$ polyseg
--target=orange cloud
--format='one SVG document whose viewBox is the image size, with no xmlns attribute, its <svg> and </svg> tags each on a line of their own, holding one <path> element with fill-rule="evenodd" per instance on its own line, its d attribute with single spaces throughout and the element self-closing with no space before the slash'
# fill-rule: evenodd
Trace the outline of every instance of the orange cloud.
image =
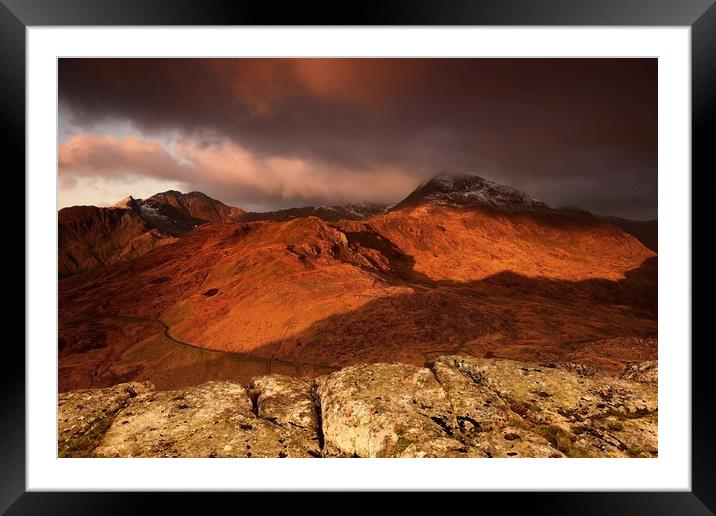
<svg viewBox="0 0 716 516">
<path fill-rule="evenodd" d="M 199 190 L 228 202 L 268 202 L 283 206 L 293 206 L 311 204 L 326 204 L 361 201 L 397 201 L 416 184 L 415 176 L 398 167 L 383 167 L 372 169 L 353 169 L 333 166 L 301 158 L 256 156 L 244 148 L 227 140 L 211 141 L 197 137 L 184 138 L 167 147 L 158 142 L 132 136 L 120 139 L 110 135 L 100 136 L 77 134 L 59 148 L 59 168 L 62 188 L 71 189 L 76 186 L 78 178 L 120 179 L 130 177 L 140 177 L 175 181 L 192 190 Z"/>
<path fill-rule="evenodd" d="M 423 61 L 407 59 L 400 60 L 378 59 L 327 59 L 296 59 L 291 61 L 297 76 L 304 87 L 315 96 L 357 101 L 364 105 L 380 105 L 405 95 L 411 91 L 411 87 L 428 77 L 428 69 Z"/>
<path fill-rule="evenodd" d="M 131 136 L 121 139 L 108 135 L 98 136 L 87 134 L 77 134 L 59 147 L 59 167 L 60 177 L 103 175 L 110 173 L 120 176 L 127 175 L 149 175 L 161 178 L 172 179 L 187 172 L 186 166 L 170 156 L 164 147 L 157 142 Z"/>
<path fill-rule="evenodd" d="M 406 59 L 402 58 L 296 59 L 252 58 L 224 59 L 92 59 L 64 58 L 57 64 L 61 138 L 77 133 L 98 134 L 132 131 L 152 139 L 141 142 L 88 140 L 62 150 L 60 183 L 67 188 L 80 177 L 167 177 L 207 191 L 221 185 L 238 199 L 247 199 L 251 192 L 271 205 L 340 201 L 348 184 L 356 189 L 350 200 L 390 197 L 394 184 L 402 183 L 411 172 L 410 185 L 442 170 L 482 174 L 519 187 L 529 186 L 532 194 L 552 204 L 577 205 L 596 212 L 640 218 L 656 217 L 657 179 L 658 68 L 656 59 Z M 166 135 L 183 135 L 179 151 L 165 142 Z M 618 188 L 582 188 L 586 185 L 622 185 Z M 208 131 L 216 141 L 209 146 L 203 140 Z M 200 179 L 209 174 L 218 179 Z"/>
</svg>

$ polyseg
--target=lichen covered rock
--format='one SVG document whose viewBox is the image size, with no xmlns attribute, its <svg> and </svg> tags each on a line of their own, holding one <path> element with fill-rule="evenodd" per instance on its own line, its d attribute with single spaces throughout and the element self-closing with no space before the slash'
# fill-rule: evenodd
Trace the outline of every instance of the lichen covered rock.
<svg viewBox="0 0 716 516">
<path fill-rule="evenodd" d="M 447 357 L 433 362 L 430 366 L 447 395 L 454 412 L 460 438 L 480 451 L 482 457 L 562 457 L 562 453 L 549 444 L 548 440 L 538 433 L 510 408 L 510 406 L 498 393 L 456 365 L 463 364 L 457 358 Z"/>
<path fill-rule="evenodd" d="M 317 379 L 317 392 L 322 410 L 323 432 L 327 453 L 364 457 L 443 456 L 467 456 L 470 452 L 463 443 L 451 436 L 457 425 L 453 412 L 445 392 L 428 369 L 409 365 L 380 363 L 350 367 Z"/>
<path fill-rule="evenodd" d="M 61 393 L 58 398 L 58 456 L 63 457 L 85 456 L 96 447 L 103 435 L 110 427 L 118 411 L 126 406 L 131 400 L 139 395 L 153 390 L 153 385 L 146 383 L 122 383 L 109 388 L 81 390 Z"/>
<path fill-rule="evenodd" d="M 251 400 L 245 387 L 231 382 L 209 382 L 186 390 L 157 392 L 138 397 L 119 413 L 94 453 L 103 457 L 308 457 L 321 454 L 318 439 L 312 439 L 310 433 L 273 423 L 254 414 Z"/>
<path fill-rule="evenodd" d="M 284 427 L 291 427 L 304 429 L 313 436 L 317 436 L 318 421 L 316 409 L 312 396 L 312 384 L 304 379 L 294 378 L 283 375 L 273 374 L 254 378 L 249 387 L 249 391 L 256 404 L 257 415 L 262 418 Z"/>
<path fill-rule="evenodd" d="M 630 364 L 624 367 L 619 376 L 619 377 L 623 379 L 649 383 L 657 383 L 658 379 L 658 361 L 644 361 Z"/>
<path fill-rule="evenodd" d="M 519 419 L 511 418 L 512 422 L 544 437 L 552 446 L 568 456 L 605 457 L 656 456 L 657 452 L 657 435 L 658 409 L 656 385 L 627 381 L 606 376 L 584 377 L 563 369 L 497 359 L 483 359 L 461 356 L 438 358 L 437 364 L 454 368 L 467 376 L 477 385 L 487 389 L 499 397 Z"/>
<path fill-rule="evenodd" d="M 633 364 L 616 378 L 601 373 L 553 364 L 546 365 L 464 356 L 443 356 L 423 367 L 394 363 L 351 366 L 311 381 L 274 374 L 254 378 L 248 386 L 227 382 L 210 382 L 180 390 L 156 392 L 150 384 L 120 384 L 111 388 L 68 392 L 59 396 L 58 447 L 60 456 L 131 457 L 568 457 L 655 457 L 658 449 L 657 363 Z"/>
</svg>

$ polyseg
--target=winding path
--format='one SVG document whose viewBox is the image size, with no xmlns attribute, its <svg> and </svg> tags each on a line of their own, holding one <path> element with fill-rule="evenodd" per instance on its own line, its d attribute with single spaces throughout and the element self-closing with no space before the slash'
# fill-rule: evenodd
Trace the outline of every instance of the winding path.
<svg viewBox="0 0 716 516">
<path fill-rule="evenodd" d="M 180 345 L 207 352 L 227 354 L 240 357 L 246 360 L 263 363 L 267 365 L 270 371 L 273 364 L 309 368 L 322 369 L 328 372 L 335 371 L 338 369 L 324 364 L 320 364 L 296 361 L 262 357 L 251 353 L 231 351 L 222 351 L 204 347 L 174 338 L 170 332 L 170 327 L 163 321 L 159 319 L 120 315 L 104 317 L 132 322 L 148 322 L 160 326 L 163 330 L 164 336 L 170 341 Z"/>
</svg>

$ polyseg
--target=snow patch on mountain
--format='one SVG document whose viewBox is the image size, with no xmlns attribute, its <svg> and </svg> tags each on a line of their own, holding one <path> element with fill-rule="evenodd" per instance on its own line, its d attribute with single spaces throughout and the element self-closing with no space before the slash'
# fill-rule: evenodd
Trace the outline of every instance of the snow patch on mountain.
<svg viewBox="0 0 716 516">
<path fill-rule="evenodd" d="M 338 212 L 351 215 L 357 219 L 361 219 L 380 214 L 388 210 L 388 206 L 384 204 L 368 202 L 363 202 L 361 203 L 352 203 L 340 206 L 330 206 L 329 208 Z"/>
<path fill-rule="evenodd" d="M 475 175 L 457 175 L 442 173 L 422 183 L 402 202 L 397 206 L 419 202 L 429 202 L 435 204 L 460 206 L 483 205 L 517 211 L 550 209 L 547 204 L 518 190 Z"/>
<path fill-rule="evenodd" d="M 148 201 L 144 201 L 139 204 L 139 208 L 140 216 L 151 221 L 169 221 L 170 219 L 165 215 L 160 212 L 160 206 Z"/>
</svg>

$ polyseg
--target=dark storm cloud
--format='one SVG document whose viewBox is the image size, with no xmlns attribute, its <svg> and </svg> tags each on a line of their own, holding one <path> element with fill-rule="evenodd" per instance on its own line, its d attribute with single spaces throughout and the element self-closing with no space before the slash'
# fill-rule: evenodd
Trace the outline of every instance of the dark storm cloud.
<svg viewBox="0 0 716 516">
<path fill-rule="evenodd" d="M 216 172 L 203 178 L 177 166 L 176 179 L 209 190 L 225 190 L 241 201 L 243 192 L 261 190 L 267 204 L 288 205 L 307 200 L 330 200 L 332 185 L 349 177 L 359 199 L 395 197 L 402 186 L 443 170 L 479 174 L 526 190 L 554 204 L 578 205 L 591 211 L 638 217 L 656 217 L 657 167 L 657 63 L 656 59 L 254 59 L 230 60 L 180 59 L 62 59 L 59 68 L 60 103 L 75 125 L 90 134 L 97 125 L 128 121 L 149 140 L 171 133 L 190 140 L 193 150 L 235 145 L 251 160 L 256 174 L 265 174 L 267 159 L 275 175 L 282 164 L 294 164 L 294 170 L 321 171 L 307 193 L 297 185 L 283 184 L 280 189 L 257 188 L 269 178 L 252 183 L 253 189 L 241 189 L 251 181 L 234 181 Z M 395 190 L 383 187 L 381 177 L 390 169 Z M 88 174 L 112 174 L 112 167 L 94 167 Z M 170 165 L 161 157 L 161 177 L 172 174 Z M 300 184 L 302 176 L 296 171 L 291 179 Z M 83 168 L 81 161 L 73 160 L 75 168 Z"/>
</svg>

